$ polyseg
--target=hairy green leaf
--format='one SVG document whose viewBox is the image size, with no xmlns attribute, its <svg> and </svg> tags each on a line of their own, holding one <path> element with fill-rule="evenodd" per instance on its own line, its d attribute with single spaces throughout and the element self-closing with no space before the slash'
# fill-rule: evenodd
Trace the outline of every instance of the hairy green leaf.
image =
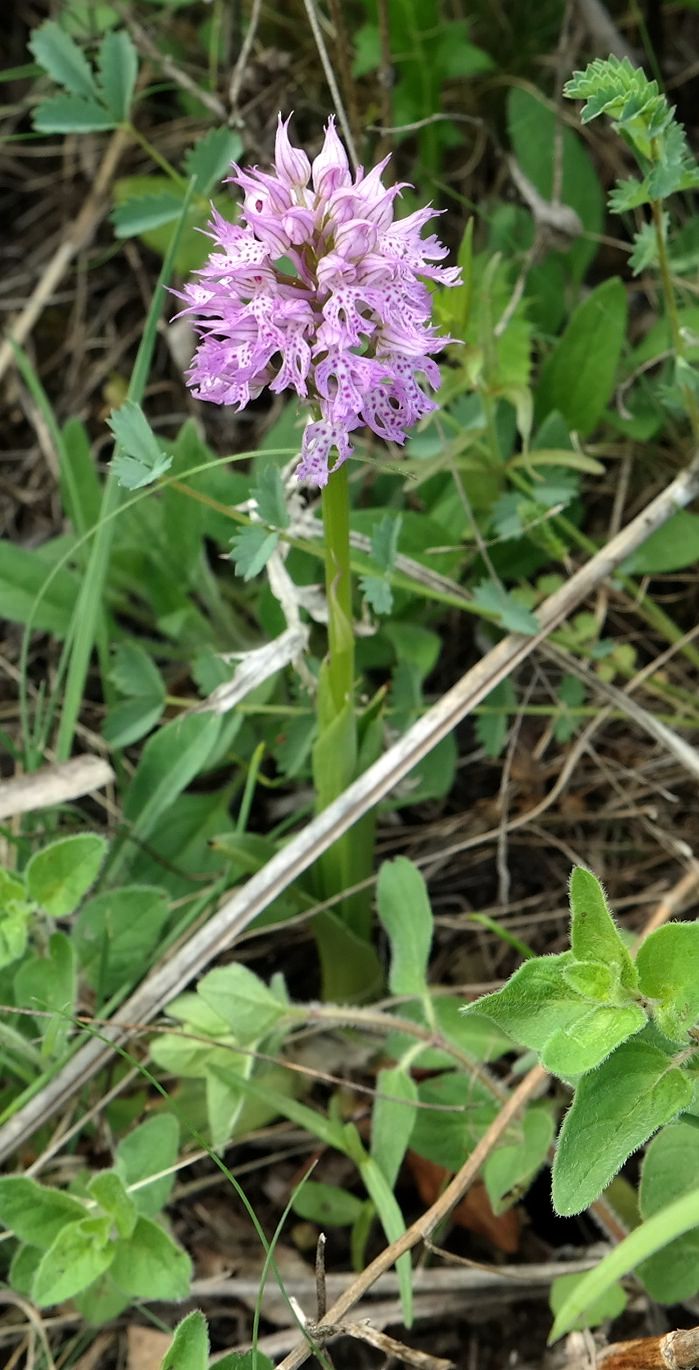
<svg viewBox="0 0 699 1370">
<path fill-rule="evenodd" d="M 27 864 L 25 875 L 29 896 L 47 913 L 54 918 L 62 918 L 73 913 L 88 890 L 94 884 L 105 857 L 108 845 L 106 839 L 97 834 L 83 833 L 57 840 L 33 855 Z"/>
<path fill-rule="evenodd" d="M 671 923 L 658 929 L 646 939 L 639 950 L 636 962 L 642 993 L 652 1000 L 652 1014 L 662 1032 L 672 1040 L 680 1042 L 686 1041 L 699 1016 L 699 921 L 690 923 Z"/>
<path fill-rule="evenodd" d="M 662 1051 L 646 1042 L 632 1041 L 623 1044 L 609 1058 L 579 1081 L 573 1103 L 562 1125 L 553 1168 L 553 1202 L 557 1212 L 566 1216 L 582 1211 L 595 1200 L 633 1152 L 689 1104 L 692 1092 L 691 1082 L 683 1071 Z"/>
</svg>

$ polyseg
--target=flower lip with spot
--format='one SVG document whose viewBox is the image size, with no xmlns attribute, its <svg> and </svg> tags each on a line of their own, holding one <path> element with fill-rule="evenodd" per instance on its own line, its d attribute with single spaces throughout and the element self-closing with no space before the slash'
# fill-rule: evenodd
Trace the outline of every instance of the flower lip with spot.
<svg viewBox="0 0 699 1370">
<path fill-rule="evenodd" d="M 410 428 L 436 406 L 428 391 L 437 389 L 441 380 L 434 356 L 455 340 L 438 334 L 431 324 L 432 299 L 426 282 L 452 287 L 460 282 L 459 268 L 436 265 L 448 252 L 434 234 L 421 238 L 421 230 L 437 212 L 428 206 L 399 221 L 393 217 L 402 186 L 385 187 L 381 178 L 389 159 L 353 176 L 332 115 L 326 124 L 323 146 L 313 162 L 289 140 L 289 118 L 278 117 L 272 170 L 234 167 L 231 180 L 244 195 L 240 223 L 231 223 L 213 207 L 208 232 L 215 246 L 204 266 L 179 294 L 200 336 L 187 379 L 199 399 L 241 408 L 267 387 L 274 393 L 292 389 L 308 408 L 298 476 L 322 487 L 331 472 L 352 454 L 350 434 L 366 424 L 380 439 L 403 444 Z"/>
</svg>

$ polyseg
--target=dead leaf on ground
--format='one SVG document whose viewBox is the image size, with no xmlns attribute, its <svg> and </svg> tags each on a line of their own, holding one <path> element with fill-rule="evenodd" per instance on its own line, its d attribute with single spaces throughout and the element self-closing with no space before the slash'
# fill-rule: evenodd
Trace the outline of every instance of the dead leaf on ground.
<svg viewBox="0 0 699 1370">
<path fill-rule="evenodd" d="M 452 1210 L 451 1221 L 491 1242 L 496 1248 L 506 1254 L 514 1254 L 519 1247 L 520 1219 L 516 1208 L 497 1216 L 493 1213 L 484 1183 L 476 1181 L 456 1207 Z M 409 1150 L 406 1159 L 421 1199 L 428 1207 L 432 1205 L 453 1176 L 444 1168 Z"/>
<path fill-rule="evenodd" d="M 127 1330 L 127 1370 L 159 1370 L 163 1358 L 171 1343 L 171 1337 L 169 1333 L 165 1333 L 155 1329 L 132 1324 Z"/>
</svg>

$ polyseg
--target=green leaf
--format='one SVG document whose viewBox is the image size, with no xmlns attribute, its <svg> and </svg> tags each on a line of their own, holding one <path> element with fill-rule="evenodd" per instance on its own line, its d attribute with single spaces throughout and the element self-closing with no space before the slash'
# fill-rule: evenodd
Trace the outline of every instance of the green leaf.
<svg viewBox="0 0 699 1370">
<path fill-rule="evenodd" d="M 168 1113 L 159 1113 L 147 1119 L 121 1140 L 116 1149 L 115 1169 L 127 1186 L 132 1186 L 172 1166 L 177 1159 L 179 1143 L 179 1125 L 175 1115 Z M 145 1216 L 151 1217 L 158 1213 L 168 1201 L 175 1179 L 174 1174 L 162 1176 L 135 1190 L 131 1196 L 139 1212 Z"/>
<path fill-rule="evenodd" d="M 117 238 L 126 238 L 144 233 L 172 222 L 178 217 L 182 210 L 183 197 L 175 192 L 166 191 L 159 194 L 144 195 L 131 198 L 116 206 L 110 216 Z"/>
<path fill-rule="evenodd" d="M 671 1242 L 699 1224 L 699 1188 L 694 1188 L 637 1227 L 591 1271 L 583 1278 L 566 1300 L 556 1318 L 548 1342 L 553 1342 L 570 1330 L 574 1323 L 611 1285 Z"/>
<path fill-rule="evenodd" d="M 41 1308 L 65 1301 L 86 1288 L 111 1266 L 115 1253 L 115 1245 L 109 1241 L 110 1219 L 89 1217 L 63 1227 L 48 1250 L 44 1254 L 35 1274 L 32 1289 L 32 1300 Z"/>
<path fill-rule="evenodd" d="M 52 555 L 52 560 L 57 560 L 57 548 L 64 552 L 65 548 L 57 541 L 39 550 L 21 547 L 0 540 L 0 601 L 3 607 L 3 616 L 15 623 L 27 624 L 31 619 L 33 630 L 49 632 L 58 637 L 64 636 L 69 627 L 79 585 L 77 577 L 64 566 L 57 572 L 41 599 L 36 605 L 37 597 L 53 567 L 46 557 L 47 549 Z"/>
<path fill-rule="evenodd" d="M 624 286 L 618 278 L 610 278 L 594 289 L 576 308 L 563 334 L 542 369 L 537 396 L 537 419 L 542 420 L 550 410 L 559 410 L 571 428 L 585 438 L 594 430 L 603 414 L 616 385 L 617 371 L 626 332 L 627 302 Z"/>
<path fill-rule="evenodd" d="M 26 898 L 26 891 L 24 883 L 10 875 L 7 871 L 0 867 L 0 969 L 11 964 L 23 955 L 27 944 L 29 920 L 33 910 L 32 905 Z"/>
<path fill-rule="evenodd" d="M 93 1175 L 87 1187 L 88 1193 L 112 1220 L 120 1237 L 128 1238 L 132 1235 L 137 1221 L 137 1212 L 135 1204 L 127 1193 L 121 1178 L 115 1170 L 107 1170 Z"/>
<path fill-rule="evenodd" d="M 588 1305 L 585 1314 L 580 1316 L 572 1325 L 570 1330 L 593 1328 L 620 1315 L 627 1306 L 627 1296 L 621 1284 L 614 1281 L 594 1303 Z M 556 1316 L 585 1276 L 578 1273 L 556 1276 L 551 1285 L 549 1296 L 551 1310 Z"/>
<path fill-rule="evenodd" d="M 237 161 L 243 150 L 242 139 L 237 131 L 222 127 L 209 130 L 196 145 L 185 153 L 183 165 L 187 178 L 195 177 L 195 193 L 206 197 L 215 185 L 228 171 L 232 162 Z"/>
<path fill-rule="evenodd" d="M 221 718 L 212 714 L 189 714 L 164 725 L 145 743 L 137 770 L 128 787 L 124 800 L 124 817 L 135 826 L 141 840 L 149 835 L 163 814 L 171 807 L 178 796 L 205 765 L 220 734 Z"/>
<path fill-rule="evenodd" d="M 570 878 L 569 891 L 571 914 L 571 946 L 575 957 L 580 961 L 601 962 L 616 969 L 621 983 L 627 990 L 635 991 L 638 985 L 638 973 L 621 938 L 608 906 L 603 888 L 595 876 L 586 868 L 578 866 L 574 868 Z"/>
<path fill-rule="evenodd" d="M 529 1183 L 544 1164 L 553 1138 L 554 1130 L 554 1120 L 550 1108 L 545 1105 L 535 1105 L 527 1110 L 522 1118 L 516 1121 L 506 1133 L 503 1141 L 489 1157 L 484 1168 L 483 1177 L 493 1212 L 497 1215 L 503 1213 L 521 1198 Z"/>
<path fill-rule="evenodd" d="M 109 678 L 119 691 L 131 698 L 109 709 L 103 729 L 104 738 L 114 746 L 123 747 L 137 740 L 153 727 L 162 714 L 165 704 L 166 689 L 161 675 L 151 656 L 135 642 L 128 640 L 118 645 Z"/>
<path fill-rule="evenodd" d="M 112 411 L 108 423 L 117 443 L 117 450 L 112 462 L 112 467 L 119 484 L 131 490 L 142 488 L 160 478 L 172 464 L 172 458 L 163 452 L 140 406 L 128 399 L 122 407 Z"/>
<path fill-rule="evenodd" d="M 292 1202 L 292 1210 L 300 1217 L 323 1226 L 352 1226 L 363 1210 L 363 1201 L 345 1189 L 338 1186 L 308 1180 L 295 1196 Z"/>
<path fill-rule="evenodd" d="M 232 963 L 209 972 L 199 983 L 197 992 L 204 1002 L 227 1023 L 239 1044 L 245 1044 L 260 1039 L 286 1014 L 286 1008 L 258 976 L 247 967 L 239 963 Z"/>
<path fill-rule="evenodd" d="M 622 565 L 621 570 L 626 575 L 654 575 L 682 569 L 699 561 L 699 514 L 686 510 L 679 510 L 664 526 L 656 530 Z"/>
<path fill-rule="evenodd" d="M 658 255 L 658 246 L 656 229 L 654 222 L 647 222 L 634 236 L 634 247 L 629 259 L 629 265 L 634 275 L 638 275 L 650 267 L 657 265 Z M 663 212 L 664 231 L 666 236 L 669 223 L 669 217 L 666 212 Z"/>
<path fill-rule="evenodd" d="M 176 1329 L 170 1346 L 162 1361 L 160 1370 L 208 1370 L 209 1362 L 209 1342 L 207 1320 L 201 1311 L 195 1310 L 181 1321 Z"/>
<path fill-rule="evenodd" d="M 235 562 L 236 571 L 246 581 L 253 578 L 262 571 L 278 544 L 279 538 L 277 532 L 271 532 L 259 525 L 251 525 L 234 536 L 231 542 L 231 559 Z"/>
<path fill-rule="evenodd" d="M 140 1215 L 131 1238 L 116 1241 L 111 1273 L 114 1282 L 122 1292 L 132 1298 L 142 1298 L 145 1292 L 150 1300 L 182 1299 L 188 1295 L 192 1268 L 189 1256 L 158 1224 L 146 1217 Z"/>
<path fill-rule="evenodd" d="M 32 1178 L 21 1176 L 2 1176 L 0 1180 L 0 1221 L 4 1227 L 15 1234 L 19 1241 L 33 1247 L 48 1249 L 65 1226 L 80 1221 L 87 1216 L 85 1207 L 79 1200 L 70 1195 L 40 1184 Z"/>
<path fill-rule="evenodd" d="M 527 636 L 534 635 L 539 629 L 538 620 L 535 615 L 500 584 L 492 580 L 484 580 L 474 588 L 472 599 L 474 606 L 484 611 L 499 625 L 509 632 L 517 633 Z"/>
<path fill-rule="evenodd" d="M 652 1014 L 662 1032 L 673 1041 L 684 1042 L 699 1017 L 699 922 L 687 923 L 672 923 L 658 929 L 646 939 L 639 950 L 636 962 L 641 990 L 652 1002 Z"/>
<path fill-rule="evenodd" d="M 519 967 L 502 989 L 478 999 L 463 1011 L 468 1015 L 474 1012 L 492 1019 L 500 1029 L 522 1045 L 541 1052 L 552 1034 L 580 1016 L 583 1010 L 579 1001 L 572 994 L 565 980 L 564 971 L 572 961 L 571 952 L 531 959 Z"/>
<path fill-rule="evenodd" d="M 641 1215 L 646 1219 L 662 1212 L 670 1204 L 691 1192 L 699 1169 L 699 1128 L 681 1120 L 664 1128 L 650 1143 L 643 1163 L 639 1196 Z M 679 1303 L 694 1297 L 699 1289 L 699 1221 L 697 1227 L 672 1242 L 659 1254 L 644 1262 L 637 1272 L 652 1298 L 662 1303 Z"/>
<path fill-rule="evenodd" d="M 49 133 L 81 133 L 106 131 L 115 128 L 117 122 L 109 111 L 95 101 L 67 95 L 51 98 L 37 105 L 34 111 L 34 127 L 38 132 Z"/>
<path fill-rule="evenodd" d="M 399 1067 L 380 1070 L 376 1083 L 377 1091 L 372 1116 L 371 1153 L 390 1187 L 394 1188 L 415 1124 L 418 1095 L 417 1086 L 407 1071 Z"/>
<path fill-rule="evenodd" d="M 389 974 L 389 989 L 396 995 L 424 995 L 427 985 L 427 971 L 433 935 L 433 918 L 426 886 L 419 869 L 405 857 L 399 857 L 392 861 L 382 863 L 377 884 L 377 903 L 379 918 L 389 937 L 391 949 L 391 962 Z"/>
<path fill-rule="evenodd" d="M 62 918 L 73 913 L 90 887 L 94 884 L 105 857 L 108 845 L 106 839 L 96 834 L 84 833 L 57 840 L 33 855 L 28 862 L 25 872 L 28 894 L 51 917 Z"/>
<path fill-rule="evenodd" d="M 598 249 L 593 237 L 602 232 L 605 215 L 604 198 L 595 166 L 580 137 L 562 123 L 543 95 L 518 85 L 510 90 L 507 103 L 507 123 L 514 154 L 521 169 L 543 199 L 550 202 L 554 192 L 554 181 L 557 174 L 561 175 L 559 191 L 561 203 L 575 211 L 590 238 L 586 237 L 570 243 L 567 255 L 576 279 L 581 279 Z"/>
<path fill-rule="evenodd" d="M 647 1017 L 641 1005 L 585 1005 L 574 1020 L 553 1032 L 545 1044 L 541 1054 L 542 1064 L 553 1073 L 567 1079 L 593 1070 L 621 1044 L 647 1026 Z"/>
<path fill-rule="evenodd" d="M 360 587 L 363 595 L 372 610 L 378 615 L 386 615 L 391 612 L 393 605 L 393 592 L 389 580 L 369 575 L 360 575 Z"/>
<path fill-rule="evenodd" d="M 35 30 L 28 45 L 37 62 L 52 79 L 74 95 L 90 98 L 97 94 L 94 76 L 89 63 L 81 50 L 61 25 L 53 21 L 46 21 Z"/>
<path fill-rule="evenodd" d="M 366 1191 L 374 1205 L 388 1241 L 398 1241 L 406 1228 L 395 1194 L 373 1156 L 367 1156 L 357 1135 L 356 1144 L 351 1146 L 351 1153 L 359 1167 L 359 1172 L 366 1187 Z M 408 1328 L 413 1325 L 413 1266 L 411 1266 L 410 1251 L 395 1261 L 404 1325 Z M 349 1122 L 346 1133 L 355 1132 Z"/>
<path fill-rule="evenodd" d="M 687 1075 L 662 1051 L 646 1042 L 632 1041 L 622 1045 L 595 1070 L 583 1076 L 578 1085 L 573 1103 L 562 1126 L 553 1168 L 553 1202 L 557 1213 L 568 1216 L 581 1211 L 592 1203 L 622 1167 L 628 1156 L 646 1142 L 651 1135 L 687 1107 L 691 1099 L 692 1087 Z"/>
<path fill-rule="evenodd" d="M 138 70 L 138 55 L 128 31 L 122 30 L 118 32 L 111 31 L 105 34 L 99 49 L 98 64 L 101 85 L 105 101 L 109 109 L 119 124 L 128 119 L 134 92 Z"/>
<path fill-rule="evenodd" d="M 215 1362 L 215 1370 L 274 1370 L 273 1364 L 265 1354 L 251 1350 L 243 1353 L 231 1352 Z"/>
<path fill-rule="evenodd" d="M 392 514 L 383 516 L 375 525 L 372 531 L 371 538 L 372 555 L 380 569 L 385 572 L 393 571 L 395 564 L 402 521 L 401 515 Z"/>
<path fill-rule="evenodd" d="M 87 983 L 97 990 L 100 998 L 109 997 L 124 985 L 141 977 L 148 966 L 170 914 L 167 898 L 162 891 L 154 887 L 133 885 L 105 891 L 87 902 L 78 915 L 73 934 L 77 954 Z"/>
<path fill-rule="evenodd" d="M 263 523 L 268 524 L 277 529 L 286 529 L 289 525 L 289 516 L 284 489 L 278 467 L 273 464 L 269 463 L 263 467 L 258 476 L 252 495 L 256 502 L 259 516 Z"/>
</svg>

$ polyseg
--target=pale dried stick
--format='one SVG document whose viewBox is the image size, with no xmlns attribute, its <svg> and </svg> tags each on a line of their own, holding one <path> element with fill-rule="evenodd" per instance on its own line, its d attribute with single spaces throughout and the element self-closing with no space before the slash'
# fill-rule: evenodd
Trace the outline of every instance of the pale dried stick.
<svg viewBox="0 0 699 1370">
<path fill-rule="evenodd" d="M 624 559 L 675 513 L 699 495 L 699 455 L 691 464 L 605 547 L 601 549 L 538 608 L 539 632 L 529 637 L 509 633 L 411 726 L 404 736 L 287 844 L 241 888 L 237 891 L 162 964 L 151 973 L 115 1014 L 112 1024 L 78 1050 L 51 1079 L 0 1128 L 0 1159 L 9 1154 L 110 1060 L 112 1044 L 128 1039 L 128 1022 L 147 1022 L 233 942 L 248 925 L 310 865 L 417 765 L 466 716 L 552 633 L 604 578 L 611 576 Z"/>
<path fill-rule="evenodd" d="M 69 802 L 93 792 L 111 783 L 115 777 L 111 765 L 103 758 L 87 754 L 75 757 L 64 763 L 46 766 L 35 772 L 11 778 L 0 783 L 0 821 L 23 814 Z"/>
<path fill-rule="evenodd" d="M 332 99 L 338 116 L 348 152 L 354 169 L 358 167 L 359 161 L 349 121 L 323 36 L 316 7 L 315 0 L 303 0 L 310 26 Z"/>
<path fill-rule="evenodd" d="M 74 257 L 88 242 L 107 206 L 105 195 L 119 160 L 131 137 L 125 128 L 118 128 L 111 138 L 97 172 L 94 185 L 74 223 L 70 228 L 51 258 L 27 303 L 7 331 L 6 339 L 0 346 L 0 380 L 13 359 L 12 343 L 22 345 L 28 336 Z"/>
</svg>

